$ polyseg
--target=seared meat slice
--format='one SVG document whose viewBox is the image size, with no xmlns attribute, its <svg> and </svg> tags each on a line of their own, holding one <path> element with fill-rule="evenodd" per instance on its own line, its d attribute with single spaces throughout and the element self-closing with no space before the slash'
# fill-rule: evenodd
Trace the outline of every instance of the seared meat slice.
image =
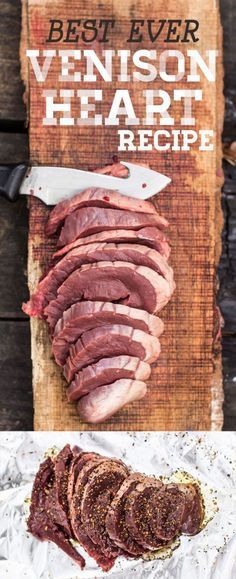
<svg viewBox="0 0 236 579">
<path fill-rule="evenodd" d="M 96 363 L 85 368 L 81 371 L 75 374 L 74 380 L 70 385 L 67 391 L 67 397 L 69 401 L 74 401 L 91 392 L 96 388 L 103 385 L 109 384 L 115 381 L 123 379 L 141 380 L 144 381 L 150 377 L 151 369 L 149 365 L 138 358 L 124 355 L 108 358 L 103 358 Z"/>
<path fill-rule="evenodd" d="M 84 332 L 97 327 L 110 324 L 116 324 L 127 325 L 142 330 L 155 336 L 159 337 L 163 331 L 164 325 L 162 321 L 156 316 L 150 314 L 143 310 L 133 308 L 120 304 L 115 304 L 107 302 L 78 302 L 65 311 L 55 326 L 52 347 L 56 362 L 60 365 L 64 364 L 68 355 L 70 345 L 74 343 Z"/>
<path fill-rule="evenodd" d="M 135 556 L 142 555 L 146 550 L 131 536 L 127 527 L 125 518 L 126 514 L 126 502 L 130 494 L 136 487 L 138 483 L 143 481 L 147 477 L 145 477 L 139 473 L 135 473 L 126 478 L 120 487 L 115 496 L 108 511 L 106 519 L 106 528 L 109 535 L 116 545 L 130 554 Z"/>
<path fill-rule="evenodd" d="M 122 262 L 101 262 L 91 265 L 85 265 L 71 274 L 60 287 L 56 299 L 51 301 L 44 311 L 44 314 L 52 330 L 58 320 L 62 317 L 64 311 L 74 303 L 84 300 L 111 302 L 119 302 L 129 306 L 141 309 L 146 310 L 150 313 L 156 313 L 167 304 L 175 288 L 175 283 L 171 284 L 158 274 L 149 268 L 128 263 Z"/>
<path fill-rule="evenodd" d="M 31 312 L 36 310 L 41 317 L 44 309 L 49 302 L 56 298 L 58 288 L 67 278 L 72 272 L 78 269 L 83 265 L 89 263 L 94 263 L 102 261 L 110 261 L 108 262 L 119 261 L 130 262 L 139 265 L 143 265 L 153 269 L 162 276 L 171 284 L 173 284 L 173 271 L 161 254 L 155 250 L 142 245 L 94 243 L 89 245 L 76 248 L 65 255 L 66 256 L 53 266 L 39 284 L 36 293 L 32 296 L 30 301 L 24 308 Z"/>
<path fill-rule="evenodd" d="M 147 391 L 146 385 L 143 381 L 122 379 L 116 381 L 111 384 L 98 387 L 89 394 L 83 397 L 79 400 L 77 408 L 81 418 L 86 422 L 91 423 L 99 423 L 108 419 L 125 405 L 134 401 L 142 399 L 145 395 Z"/>
<path fill-rule="evenodd" d="M 111 503 L 115 496 L 119 488 L 125 479 L 129 474 L 129 469 L 124 465 L 118 462 L 114 462 L 110 460 L 102 463 L 90 474 L 88 482 L 85 486 L 81 506 L 81 516 L 82 522 L 87 533 L 90 538 L 95 544 L 100 546 L 105 556 L 110 557 L 115 557 L 120 554 L 120 550 L 109 537 L 106 528 L 106 516 Z"/>
<path fill-rule="evenodd" d="M 172 483 L 165 485 L 157 494 L 154 489 L 150 497 L 150 526 L 154 534 L 160 539 L 169 541 L 182 532 L 189 534 L 194 534 L 199 531 L 202 518 L 202 501 L 199 493 L 194 485 L 176 484 Z"/>
<path fill-rule="evenodd" d="M 184 514 L 181 528 L 181 532 L 188 535 L 193 535 L 199 532 L 201 528 L 202 523 L 204 516 L 204 506 L 202 496 L 199 488 L 197 484 L 180 484 L 179 488 L 185 497 L 185 510 Z"/>
<path fill-rule="evenodd" d="M 132 327 L 121 325 L 107 325 L 90 330 L 84 333 L 80 339 L 76 343 L 71 346 L 69 356 L 64 367 L 64 375 L 68 382 L 72 380 L 77 371 L 97 361 L 103 357 L 110 357 L 128 354 L 127 355 L 136 357 L 150 364 L 154 362 L 160 355 L 160 342 L 157 338 L 140 330 L 133 329 Z"/>
<path fill-rule="evenodd" d="M 156 213 L 143 213 L 114 209 L 91 207 L 85 207 L 77 210 L 66 217 L 64 224 L 61 230 L 58 243 L 59 247 L 69 244 L 79 237 L 85 237 L 101 231 L 115 229 L 129 229 L 138 230 L 144 227 L 151 227 L 155 226 L 162 230 L 168 226 L 168 222 Z"/>
<path fill-rule="evenodd" d="M 145 213 L 150 214 L 157 214 L 156 210 L 154 206 L 151 202 L 137 199 L 123 195 L 116 191 L 102 188 L 92 188 L 82 191 L 70 198 L 62 201 L 55 206 L 50 213 L 46 228 L 46 233 L 49 237 L 54 234 L 62 224 L 67 216 L 80 208 L 87 207 L 96 207 L 120 209 L 125 210 Z"/>
<path fill-rule="evenodd" d="M 74 493 L 76 481 L 79 474 L 82 468 L 87 462 L 101 457 L 96 452 L 80 452 L 79 454 L 75 455 L 70 464 L 68 475 L 67 494 L 67 499 L 68 509 L 70 512 L 70 504 Z"/>
<path fill-rule="evenodd" d="M 72 545 L 70 542 L 70 536 L 62 529 L 61 525 L 54 523 L 51 513 L 50 505 L 48 505 L 48 494 L 54 482 L 54 465 L 51 458 L 47 458 L 40 466 L 35 478 L 31 498 L 30 511 L 30 515 L 27 523 L 28 529 L 36 538 L 42 541 L 52 541 L 77 563 L 78 563 L 82 569 L 85 565 L 85 560 Z"/>
<path fill-rule="evenodd" d="M 110 462 L 110 460 L 100 456 L 88 461 L 84 465 L 83 459 L 81 464 L 82 466 L 79 472 L 79 463 L 77 463 L 77 477 L 74 489 L 74 493 L 70 505 L 70 513 L 71 525 L 75 536 L 79 542 L 91 557 L 93 557 L 99 566 L 105 571 L 111 569 L 114 564 L 116 557 L 114 556 L 110 557 L 106 557 L 103 553 L 99 545 L 96 545 L 88 536 L 81 517 L 81 505 L 85 488 L 86 485 L 94 469 L 101 464 L 106 461 Z"/>
<path fill-rule="evenodd" d="M 167 261 L 170 254 L 170 247 L 164 232 L 155 227 L 146 227 L 136 231 L 129 229 L 113 230 L 103 231 L 86 237 L 80 238 L 56 251 L 53 257 L 54 259 L 62 257 L 72 249 L 93 243 L 104 243 L 102 242 L 111 243 L 138 243 L 157 250 Z"/>
<path fill-rule="evenodd" d="M 58 525 L 66 532 L 68 536 L 73 537 L 69 520 L 68 515 L 67 488 L 70 464 L 74 458 L 74 454 L 71 450 L 70 446 L 67 444 L 58 454 L 53 461 L 54 465 L 54 480 L 48 492 L 47 498 L 45 503 L 47 508 L 50 510 L 50 515 L 54 523 Z"/>
<path fill-rule="evenodd" d="M 179 490 L 177 485 L 163 485 L 159 480 L 148 478 L 146 480 L 137 485 L 135 489 L 130 494 L 126 504 L 126 523 L 130 533 L 134 538 L 146 548 L 151 549 L 155 549 L 172 540 L 179 534 L 181 526 L 185 502 L 183 495 Z"/>
</svg>

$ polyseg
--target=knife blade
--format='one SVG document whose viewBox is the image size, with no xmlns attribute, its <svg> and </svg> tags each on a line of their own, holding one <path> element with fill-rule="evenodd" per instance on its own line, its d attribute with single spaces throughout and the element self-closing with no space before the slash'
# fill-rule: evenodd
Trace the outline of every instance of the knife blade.
<svg viewBox="0 0 236 579">
<path fill-rule="evenodd" d="M 128 177 L 122 178 L 72 168 L 62 167 L 36 166 L 28 167 L 25 165 L 8 166 L 0 167 L 0 193 L 6 197 L 11 201 L 15 201 L 18 195 L 31 195 L 39 198 L 47 205 L 55 205 L 64 199 L 73 197 L 77 193 L 88 188 L 95 187 L 119 191 L 122 194 L 145 200 L 158 193 L 171 182 L 170 178 L 160 173 L 146 167 L 131 163 L 120 161 L 129 171 Z"/>
</svg>

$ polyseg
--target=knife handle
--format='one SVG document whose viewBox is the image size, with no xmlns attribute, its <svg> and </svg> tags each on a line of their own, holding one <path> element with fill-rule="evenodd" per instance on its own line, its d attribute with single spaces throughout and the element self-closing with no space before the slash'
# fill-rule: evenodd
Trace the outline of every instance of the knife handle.
<svg viewBox="0 0 236 579">
<path fill-rule="evenodd" d="M 18 199 L 20 187 L 27 170 L 27 165 L 23 164 L 9 164 L 7 165 L 0 165 L 0 196 L 3 196 L 10 201 L 14 202 Z"/>
</svg>

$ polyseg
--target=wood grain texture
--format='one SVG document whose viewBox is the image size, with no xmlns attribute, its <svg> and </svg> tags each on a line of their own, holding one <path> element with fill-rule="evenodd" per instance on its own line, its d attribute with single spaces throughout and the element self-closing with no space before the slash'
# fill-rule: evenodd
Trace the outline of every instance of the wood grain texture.
<svg viewBox="0 0 236 579">
<path fill-rule="evenodd" d="M 219 140 L 223 116 L 222 71 L 220 62 L 218 73 L 218 84 L 208 83 L 202 78 L 201 87 L 205 94 L 205 99 L 198 107 L 197 129 L 217 126 L 217 145 L 214 152 L 168 153 L 161 155 L 155 152 L 145 153 L 145 162 L 149 162 L 151 167 L 172 175 L 172 185 L 154 200 L 159 211 L 169 219 L 171 243 L 173 248 L 171 262 L 174 268 L 177 287 L 174 298 L 161 314 L 165 322 L 165 333 L 162 339 L 162 355 L 149 383 L 149 393 L 144 401 L 131 405 L 97 428 L 111 430 L 208 430 L 212 428 L 220 429 L 222 424 L 222 393 L 220 355 L 215 339 L 217 326 L 215 303 L 216 281 L 215 274 L 218 257 L 221 221 L 219 207 L 219 180 L 216 175 L 220 163 Z M 30 112 L 30 145 L 31 159 L 38 163 L 86 167 L 101 166 L 110 161 L 113 155 L 117 153 L 117 138 L 114 129 L 75 127 L 42 128 L 43 107 L 39 96 L 41 89 L 31 73 L 29 80 Z M 89 425 L 81 423 L 73 406 L 65 404 L 65 390 L 60 371 L 53 362 L 46 324 L 33 319 L 31 324 L 35 419 L 35 430 L 90 429 Z M 64 0 L 58 2 L 29 0 L 24 7 L 28 25 L 24 26 L 22 40 L 22 55 L 25 45 L 42 48 L 47 32 L 49 18 L 88 17 L 88 9 L 84 2 L 71 0 L 70 5 Z M 220 30 L 218 9 L 214 0 L 197 2 L 170 1 L 167 6 L 163 0 L 158 3 L 158 17 L 196 18 L 200 20 L 200 41 L 197 49 L 219 48 Z M 48 212 L 41 203 L 33 200 L 30 209 L 29 258 L 29 290 L 34 290 L 50 255 L 51 248 L 44 237 L 44 228 Z M 153 13 L 153 4 L 147 0 L 133 4 L 130 0 L 117 3 L 107 0 L 104 4 L 90 3 L 89 12 L 95 17 L 107 17 L 112 14 L 119 24 L 120 34 L 112 37 L 112 48 L 122 47 L 122 39 L 127 31 L 127 22 L 130 17 L 147 18 Z M 141 91 L 146 87 L 142 84 L 128 87 L 138 111 L 142 111 Z M 48 87 L 57 87 L 56 74 L 50 74 Z M 144 154 L 132 153 L 132 161 L 144 161 Z M 103 110 L 107 110 L 110 95 L 108 90 L 102 104 Z M 23 58 L 23 74 L 27 85 L 27 69 Z M 131 155 L 127 153 L 121 157 L 131 160 Z M 160 51 L 164 47 L 158 43 L 157 47 Z M 114 83 L 112 90 L 118 87 Z"/>
</svg>

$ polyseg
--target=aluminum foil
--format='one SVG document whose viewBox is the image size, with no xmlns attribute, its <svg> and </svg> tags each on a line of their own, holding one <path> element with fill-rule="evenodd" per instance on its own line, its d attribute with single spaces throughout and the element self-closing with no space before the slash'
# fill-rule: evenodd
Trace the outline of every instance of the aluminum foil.
<svg viewBox="0 0 236 579">
<path fill-rule="evenodd" d="M 184 433 L 107 432 L 93 433 L 22 433 L 0 433 L 0 579 L 97 579 L 104 577 L 115 579 L 208 579 L 235 579 L 236 575 L 236 433 Z M 27 505 L 26 500 L 30 495 L 34 476 L 46 450 L 51 447 L 62 448 L 67 442 L 78 445 L 85 450 L 96 451 L 108 456 L 115 456 L 122 459 L 134 469 L 152 475 L 170 477 L 176 470 L 186 471 L 195 478 L 201 481 L 204 491 L 213 505 L 217 503 L 218 509 L 213 518 L 201 532 L 194 537 L 181 536 L 180 546 L 175 550 L 170 558 L 147 561 L 141 560 L 129 561 L 120 557 L 114 567 L 109 573 L 103 573 L 91 558 L 85 555 L 86 567 L 83 571 L 52 543 L 40 542 L 27 533 Z"/>
</svg>

